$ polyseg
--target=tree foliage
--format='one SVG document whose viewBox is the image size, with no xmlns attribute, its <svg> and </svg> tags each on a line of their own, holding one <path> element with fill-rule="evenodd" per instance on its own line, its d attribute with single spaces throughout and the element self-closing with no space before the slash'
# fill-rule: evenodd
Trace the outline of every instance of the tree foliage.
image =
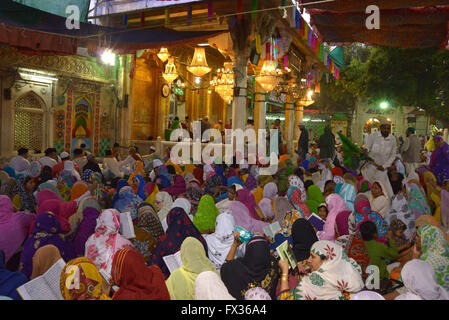
<svg viewBox="0 0 449 320">
<path fill-rule="evenodd" d="M 322 85 L 322 93 L 334 102 L 341 104 L 346 104 L 346 107 L 353 107 L 359 98 L 373 104 L 378 104 L 382 101 L 388 101 L 392 107 L 413 106 L 422 108 L 430 115 L 435 117 L 443 123 L 445 127 L 449 127 L 449 55 L 447 51 L 436 48 L 416 49 L 408 49 L 388 47 L 366 47 L 362 45 L 353 45 L 345 49 L 346 66 L 341 72 L 340 81 L 330 80 L 328 84 L 323 78 Z"/>
</svg>

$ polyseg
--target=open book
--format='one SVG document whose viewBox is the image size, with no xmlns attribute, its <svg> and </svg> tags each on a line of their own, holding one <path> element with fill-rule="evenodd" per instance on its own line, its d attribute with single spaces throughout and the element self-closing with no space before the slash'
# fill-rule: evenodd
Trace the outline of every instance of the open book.
<svg viewBox="0 0 449 320">
<path fill-rule="evenodd" d="M 23 300 L 64 300 L 61 294 L 60 287 L 60 279 L 61 273 L 63 269 L 66 264 L 62 258 L 61 258 L 46 272 L 42 275 L 26 283 L 17 289 L 18 293 L 19 293 Z"/>
<path fill-rule="evenodd" d="M 170 272 L 171 273 L 182 266 L 181 253 L 181 251 L 179 251 L 174 254 L 162 257 L 166 265 Z"/>
<path fill-rule="evenodd" d="M 318 231 L 322 231 L 326 222 L 320 218 L 317 214 L 313 213 L 308 217 L 307 221 L 308 220 Z"/>
<path fill-rule="evenodd" d="M 127 239 L 132 239 L 136 237 L 133 223 L 130 212 L 122 212 L 124 213 L 120 213 L 120 234 Z"/>
<path fill-rule="evenodd" d="M 295 269 L 297 265 L 297 261 L 295 257 L 292 249 L 288 241 L 289 240 L 286 240 L 280 245 L 276 248 L 276 250 L 280 258 L 280 259 L 289 261 L 289 268 Z"/>
<path fill-rule="evenodd" d="M 267 226 L 263 229 L 266 236 L 273 238 L 275 237 L 276 233 L 277 233 L 282 230 L 280 225 L 278 221 L 274 222 L 274 223 Z"/>
</svg>

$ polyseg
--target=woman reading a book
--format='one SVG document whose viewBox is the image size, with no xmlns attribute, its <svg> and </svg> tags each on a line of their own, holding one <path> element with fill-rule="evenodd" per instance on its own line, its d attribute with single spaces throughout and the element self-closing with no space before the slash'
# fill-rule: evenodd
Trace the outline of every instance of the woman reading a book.
<svg viewBox="0 0 449 320">
<path fill-rule="evenodd" d="M 322 231 L 319 231 L 317 235 L 320 240 L 335 241 L 335 225 L 337 217 L 341 212 L 348 212 L 349 209 L 342 197 L 337 194 L 331 194 L 326 198 L 326 202 L 328 206 L 329 213 L 326 219 L 326 222 L 324 226 Z"/>
<path fill-rule="evenodd" d="M 291 290 L 288 283 L 288 278 L 289 262 L 286 260 L 279 260 L 279 266 L 282 272 L 281 281 L 281 293 L 278 297 L 278 300 L 346 300 L 350 298 L 350 294 L 359 292 L 363 289 L 364 285 L 361 275 L 361 268 L 353 259 L 348 258 L 341 247 L 329 241 L 318 241 L 313 244 L 307 262 L 312 272 L 303 278 L 299 285 Z"/>
<path fill-rule="evenodd" d="M 246 245 L 246 251 L 244 257 L 240 258 L 234 259 L 235 252 L 240 245 L 239 233 L 235 231 L 233 245 L 220 271 L 222 279 L 232 296 L 238 300 L 244 300 L 246 291 L 254 287 L 260 287 L 269 293 L 274 300 L 276 288 L 279 278 L 279 268 L 275 259 L 270 253 L 270 248 L 267 241 L 264 237 L 257 235 L 252 238 Z"/>
</svg>

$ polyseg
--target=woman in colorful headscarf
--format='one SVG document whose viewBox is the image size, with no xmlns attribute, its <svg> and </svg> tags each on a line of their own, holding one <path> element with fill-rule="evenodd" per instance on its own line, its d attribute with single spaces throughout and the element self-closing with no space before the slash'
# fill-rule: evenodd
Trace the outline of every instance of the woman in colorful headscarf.
<svg viewBox="0 0 449 320">
<path fill-rule="evenodd" d="M 157 245 L 147 265 L 156 265 L 160 267 L 166 278 L 171 274 L 163 259 L 163 257 L 176 253 L 180 248 L 184 240 L 188 237 L 195 237 L 202 243 L 206 252 L 208 252 L 206 242 L 199 231 L 194 225 L 183 208 L 177 207 L 171 209 L 167 216 L 166 220 L 168 227 L 165 235 L 161 236 Z"/>
<path fill-rule="evenodd" d="M 219 271 L 224 262 L 226 257 L 230 250 L 234 240 L 234 230 L 236 226 L 234 217 L 230 211 L 226 211 L 218 215 L 215 224 L 215 232 L 211 234 L 204 234 L 203 236 L 207 243 L 208 249 L 208 256 L 211 261 L 214 265 L 217 270 Z"/>
<path fill-rule="evenodd" d="M 406 186 L 407 198 L 410 208 L 416 219 L 417 219 L 422 215 L 432 215 L 430 208 L 427 203 L 426 198 L 416 183 L 407 183 Z"/>
<path fill-rule="evenodd" d="M 111 195 L 106 187 L 103 183 L 102 179 L 102 175 L 100 173 L 91 171 L 89 169 L 83 171 L 83 176 L 87 177 L 88 186 L 92 196 L 98 201 L 102 208 L 110 208 L 112 203 L 111 199 Z"/>
<path fill-rule="evenodd" d="M 6 261 L 4 252 L 0 248 L 0 296 L 5 296 L 11 299 L 16 300 L 23 300 L 19 294 L 16 289 L 28 282 L 27 277 L 23 273 L 19 272 L 12 272 L 6 268 Z"/>
<path fill-rule="evenodd" d="M 147 176 L 146 175 L 144 169 L 144 162 L 141 156 L 136 152 L 131 155 L 133 157 L 134 161 L 132 167 L 133 165 L 133 171 L 128 180 L 128 183 L 132 184 L 131 183 L 132 180 L 135 176 L 140 175 L 143 177 Z"/>
<path fill-rule="evenodd" d="M 201 199 L 199 203 L 197 211 L 193 219 L 194 224 L 201 233 L 209 234 L 214 232 L 216 219 L 220 213 L 216 206 L 213 198 L 209 195 L 204 195 Z"/>
<path fill-rule="evenodd" d="M 277 185 L 273 182 L 269 182 L 271 183 L 266 184 L 263 190 L 264 194 L 264 198 L 260 201 L 258 205 L 265 219 L 270 219 L 274 218 L 275 215 L 272 208 L 272 200 L 276 198 L 278 192 Z"/>
<path fill-rule="evenodd" d="M 344 182 L 346 183 L 341 184 L 337 184 L 335 188 L 335 193 L 341 196 L 352 213 L 354 210 L 354 200 L 357 194 L 354 184 Z M 348 179 L 348 181 L 353 181 L 349 179 Z M 350 176 L 353 177 L 353 175 Z"/>
<path fill-rule="evenodd" d="M 30 278 L 33 266 L 32 264 L 32 260 L 35 253 L 40 247 L 51 244 L 57 247 L 60 253 L 62 258 L 66 261 L 72 260 L 75 256 L 71 242 L 65 238 L 59 222 L 56 216 L 50 213 L 43 213 L 36 218 L 34 227 L 30 236 L 24 243 L 24 249 L 21 254 L 20 271 Z"/>
<path fill-rule="evenodd" d="M 162 190 L 163 191 L 168 193 L 175 199 L 186 192 L 186 184 L 184 178 L 180 175 L 175 175 L 174 178 L 173 184 L 169 187 Z"/>
<path fill-rule="evenodd" d="M 248 208 L 245 204 L 239 201 L 231 201 L 228 206 L 228 210 L 232 213 L 233 217 L 234 217 L 236 226 L 240 226 L 249 231 L 253 233 L 259 233 L 263 234 L 264 233 L 263 229 L 270 224 L 253 218 L 252 217 Z"/>
<path fill-rule="evenodd" d="M 227 185 L 227 179 L 225 175 L 224 174 L 224 169 L 222 165 L 217 165 L 215 169 L 215 173 L 220 176 L 220 177 L 222 180 L 222 185 L 225 186 Z"/>
<path fill-rule="evenodd" d="M 353 259 L 349 258 L 340 246 L 329 241 L 318 241 L 313 244 L 310 252 L 310 256 L 307 262 L 311 268 L 312 272 L 303 278 L 297 287 L 290 290 L 287 279 L 283 277 L 281 284 L 281 293 L 278 299 L 281 300 L 349 300 L 350 294 L 359 292 L 363 289 L 364 285 L 361 268 Z M 281 260 L 279 264 L 283 273 L 288 274 L 288 261 Z"/>
<path fill-rule="evenodd" d="M 79 224 L 78 229 L 74 237 L 73 244 L 74 251 L 76 257 L 80 257 L 84 256 L 85 250 L 85 245 L 87 241 L 95 232 L 98 217 L 99 217 L 101 208 L 86 207 L 83 211 L 82 219 Z"/>
<path fill-rule="evenodd" d="M 287 197 L 290 202 L 294 207 L 295 209 L 300 211 L 302 216 L 302 217 L 307 218 L 311 215 L 310 209 L 307 205 L 302 199 L 304 199 L 304 197 L 301 191 L 298 187 L 290 186 L 287 192 Z"/>
<path fill-rule="evenodd" d="M 245 183 L 245 187 L 251 191 L 255 190 L 257 187 L 258 186 L 256 178 L 250 174 L 248 174 Z"/>
<path fill-rule="evenodd" d="M 70 217 L 75 214 L 77 205 L 77 201 L 64 202 L 58 199 L 50 199 L 42 202 L 39 206 L 37 211 L 36 216 L 37 217 L 46 212 L 50 212 L 55 215 L 60 224 L 61 228 L 63 232 L 68 232 L 73 231 L 69 222 Z M 30 228 L 30 232 L 31 232 L 36 222 L 33 222 Z"/>
<path fill-rule="evenodd" d="M 219 175 L 218 175 L 214 173 L 208 178 L 207 179 L 204 188 L 204 193 L 215 197 L 220 196 L 225 194 L 227 192 L 222 192 L 216 187 L 221 187 L 222 185 L 222 180 Z M 223 189 L 225 188 L 221 188 L 219 189 Z"/>
<path fill-rule="evenodd" d="M 172 197 L 166 192 L 159 192 L 156 196 L 155 204 L 158 211 L 158 215 L 160 222 L 164 221 L 172 207 L 173 203 Z"/>
<path fill-rule="evenodd" d="M 129 249 L 122 249 L 115 254 L 112 265 L 112 280 L 115 285 L 119 287 L 118 291 L 114 293 L 112 300 L 170 300 L 170 296 L 165 281 L 164 276 L 158 266 L 154 266 L 147 267 L 143 256 L 135 250 Z"/>
<path fill-rule="evenodd" d="M 88 184 L 84 181 L 77 181 L 73 186 L 71 190 L 70 202 L 80 198 L 82 196 L 88 191 Z"/>
<path fill-rule="evenodd" d="M 442 184 L 444 180 L 449 179 L 449 145 L 445 142 L 441 136 L 434 136 L 433 138 L 435 145 L 435 149 L 432 154 L 429 167 L 434 174 L 437 180 L 438 185 Z"/>
<path fill-rule="evenodd" d="M 430 225 L 424 225 L 418 228 L 418 238 L 415 245 L 416 250 L 421 254 L 419 259 L 426 262 L 434 269 L 438 284 L 442 286 L 447 291 L 449 291 L 449 245 L 442 231 L 437 227 Z"/>
<path fill-rule="evenodd" d="M 377 212 L 384 218 L 388 213 L 390 209 L 390 199 L 387 192 L 386 188 L 381 181 L 378 180 L 373 183 L 370 191 L 367 195 L 369 200 L 373 211 Z M 337 189 L 338 185 L 336 188 Z"/>
<path fill-rule="evenodd" d="M 420 216 L 416 221 L 416 230 L 420 227 L 424 225 L 431 225 L 439 228 L 443 233 L 444 234 L 447 241 L 449 244 L 449 235 L 444 229 L 442 225 L 433 217 L 429 215 L 422 215 L 424 216 Z"/>
<path fill-rule="evenodd" d="M 57 188 L 57 184 L 55 184 L 48 182 L 46 182 L 41 184 L 37 187 L 37 191 L 40 192 L 46 190 L 50 190 L 54 192 L 54 193 L 58 195 L 59 199 L 63 200 L 62 199 L 62 196 L 60 195 L 58 190 Z"/>
<path fill-rule="evenodd" d="M 375 223 L 377 228 L 378 236 L 378 241 L 386 244 L 388 243 L 386 238 L 388 229 L 388 224 L 384 219 L 379 213 L 375 212 L 371 209 L 371 205 L 369 201 L 367 196 L 363 194 L 358 194 L 355 200 L 355 223 L 356 231 L 358 231 L 361 224 L 366 221 L 371 221 Z"/>
<path fill-rule="evenodd" d="M 429 171 L 428 171 L 423 174 L 423 176 L 427 193 L 427 195 L 428 203 L 432 203 L 432 207 L 434 208 L 434 212 L 433 216 L 439 221 L 441 222 L 441 189 L 437 184 L 437 180 L 433 173 Z"/>
<path fill-rule="evenodd" d="M 155 180 L 157 185 L 158 184 L 160 186 L 159 189 L 163 189 L 167 188 L 171 185 L 172 179 L 172 175 L 168 173 L 168 170 L 166 166 L 162 165 L 157 168 L 157 177 Z"/>
<path fill-rule="evenodd" d="M 363 180 L 359 180 L 357 184 L 357 189 L 359 193 L 365 193 L 369 191 L 370 191 L 371 187 L 371 183 L 367 180 L 365 179 L 361 179 Z"/>
<path fill-rule="evenodd" d="M 203 185 L 204 181 L 203 176 L 203 169 L 201 168 L 197 167 L 193 170 L 193 174 L 196 179 L 200 182 L 200 185 Z"/>
<path fill-rule="evenodd" d="M 139 205 L 144 201 L 135 194 L 130 186 L 127 186 L 120 189 L 119 194 L 119 198 L 115 203 L 113 207 L 115 209 L 122 213 L 125 212 L 130 212 L 133 221 L 137 220 L 138 213 L 138 209 Z"/>
<path fill-rule="evenodd" d="M 27 237 L 29 228 L 35 217 L 34 214 L 26 212 L 15 212 L 10 198 L 4 195 L 0 195 L 0 249 L 5 253 L 5 263 L 9 261 L 12 256 L 18 251 Z"/>
<path fill-rule="evenodd" d="M 95 232 L 92 236 L 90 236 L 85 245 L 85 257 L 89 258 L 103 275 L 109 277 L 106 279 L 110 284 L 113 257 L 119 250 L 127 248 L 133 249 L 133 245 L 130 241 L 119 234 L 120 228 L 120 212 L 113 209 L 106 209 L 98 216 Z"/>
<path fill-rule="evenodd" d="M 327 207 L 329 212 L 324 226 L 322 231 L 318 231 L 317 235 L 320 240 L 335 241 L 335 226 L 337 217 L 343 212 L 350 212 L 349 208 L 344 201 L 342 197 L 337 194 L 332 194 L 326 197 L 326 201 Z"/>
<path fill-rule="evenodd" d="M 255 287 L 260 287 L 269 293 L 274 300 L 276 288 L 279 278 L 279 268 L 276 260 L 270 253 L 270 248 L 266 239 L 260 236 L 255 236 L 246 245 L 245 255 L 241 258 L 234 259 L 228 256 L 220 271 L 221 277 L 229 292 L 232 296 L 238 300 L 243 300 L 247 291 Z M 234 241 L 236 246 L 240 244 L 237 236 Z"/>
<path fill-rule="evenodd" d="M 257 205 L 253 195 L 248 189 L 242 189 L 237 191 L 237 197 L 238 201 L 242 202 L 248 209 L 252 218 L 256 220 L 260 220 L 263 219 L 263 215 L 260 211 L 259 207 Z"/>
<path fill-rule="evenodd" d="M 301 179 L 301 178 L 296 175 L 290 175 L 288 178 L 288 187 L 294 187 L 299 189 L 301 193 L 301 200 L 304 202 L 308 200 L 307 195 L 306 189 L 304 185 L 304 183 Z"/>
<path fill-rule="evenodd" d="M 308 199 L 309 200 L 305 201 L 306 204 L 310 210 L 311 214 L 312 213 L 318 214 L 318 206 L 324 202 L 324 198 L 322 193 L 319 187 L 315 185 L 313 185 L 309 187 L 307 191 Z"/>
<path fill-rule="evenodd" d="M 10 166 L 6 166 L 1 169 L 6 172 L 9 176 L 9 177 L 17 179 L 16 173 L 14 168 Z"/>
<path fill-rule="evenodd" d="M 200 273 L 207 271 L 211 271 L 218 274 L 214 266 L 207 257 L 204 247 L 198 239 L 191 237 L 187 237 L 183 242 L 180 249 L 181 255 L 182 266 L 174 271 L 167 280 L 166 283 L 170 296 L 171 300 L 191 300 L 195 299 L 195 280 Z"/>
<path fill-rule="evenodd" d="M 106 289 L 105 281 L 94 263 L 89 258 L 82 257 L 69 261 L 62 270 L 60 280 L 60 288 L 62 296 L 65 300 L 111 300 Z M 73 276 L 77 273 L 79 277 Z"/>
<path fill-rule="evenodd" d="M 36 212 L 36 200 L 33 194 L 35 184 L 34 179 L 30 176 L 26 176 L 24 175 L 19 178 L 13 192 L 15 194 L 13 198 L 13 204 L 17 210 L 21 211 Z"/>
<path fill-rule="evenodd" d="M 156 195 L 159 193 L 159 189 L 157 185 L 154 183 L 150 182 L 145 185 L 144 190 L 145 196 L 146 198 L 145 202 L 146 202 L 154 206 L 155 206 Z"/>
<path fill-rule="evenodd" d="M 398 193 L 393 197 L 391 207 L 389 213 L 385 216 L 385 221 L 390 225 L 393 220 L 397 219 L 401 221 L 405 224 L 406 228 L 404 234 L 407 239 L 411 241 L 416 233 L 416 220 L 415 216 L 412 212 L 406 199 L 402 193 Z"/>
<path fill-rule="evenodd" d="M 154 208 L 149 204 L 144 202 L 139 206 L 137 223 L 136 223 L 134 228 L 136 236 L 135 238 L 131 240 L 135 249 L 144 256 L 145 261 L 148 261 L 154 250 L 156 245 L 160 238 L 164 233 L 161 223 Z"/>
<path fill-rule="evenodd" d="M 145 189 L 145 182 L 142 176 L 140 175 L 136 175 L 127 183 L 130 183 L 130 185 L 133 189 L 134 193 L 138 195 L 142 200 L 143 201 L 145 201 L 147 197 L 146 198 L 144 187 Z"/>
</svg>

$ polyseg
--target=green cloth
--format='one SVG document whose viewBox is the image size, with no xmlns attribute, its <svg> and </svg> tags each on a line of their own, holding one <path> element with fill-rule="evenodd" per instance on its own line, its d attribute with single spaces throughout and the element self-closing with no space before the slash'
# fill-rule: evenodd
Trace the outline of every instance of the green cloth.
<svg viewBox="0 0 449 320">
<path fill-rule="evenodd" d="M 193 219 L 193 223 L 197 228 L 201 232 L 208 230 L 212 230 L 215 229 L 215 223 L 217 217 L 220 213 L 216 206 L 215 207 L 215 202 L 213 197 L 209 195 L 204 195 L 201 199 L 199 203 L 197 211 Z"/>
<path fill-rule="evenodd" d="M 332 133 L 330 128 L 327 125 L 324 130 L 324 134 L 321 135 L 319 139 L 318 146 L 320 150 L 320 154 L 319 155 L 321 159 L 332 158 L 333 158 L 335 151 L 335 137 Z"/>
<path fill-rule="evenodd" d="M 287 169 L 283 168 L 285 169 L 280 169 L 281 171 L 279 175 L 279 177 L 276 184 L 277 184 L 278 190 L 280 194 L 284 194 L 287 192 L 288 188 L 288 179 L 289 175 L 287 171 Z"/>
<path fill-rule="evenodd" d="M 375 265 L 379 267 L 380 273 L 380 278 L 382 279 L 386 278 L 387 279 L 391 277 L 388 272 L 387 267 L 386 259 L 392 260 L 396 260 L 398 257 L 398 249 L 394 240 L 389 240 L 389 247 L 382 243 L 375 240 L 372 240 L 364 242 L 370 258 L 370 265 Z"/>
<path fill-rule="evenodd" d="M 315 185 L 311 185 L 308 189 L 307 192 L 308 196 L 308 200 L 306 201 L 305 202 L 308 207 L 312 213 L 318 214 L 318 209 L 319 205 L 325 202 L 323 195 L 319 187 Z"/>
<path fill-rule="evenodd" d="M 344 155 L 344 166 L 353 170 L 357 170 L 361 160 L 372 160 L 366 153 L 357 146 L 353 144 L 351 140 L 341 133 L 339 132 L 338 134 L 341 139 L 342 143 L 342 147 Z"/>
<path fill-rule="evenodd" d="M 332 59 L 333 61 L 340 69 L 345 67 L 344 54 L 343 47 L 339 46 L 340 47 L 337 47 L 329 53 L 329 55 Z"/>
<path fill-rule="evenodd" d="M 89 8 L 90 0 L 44 0 L 46 1 L 40 0 L 12 0 L 14 1 L 30 7 L 44 11 L 49 13 L 64 17 L 67 17 L 66 8 L 70 5 L 74 5 L 78 7 L 80 11 L 80 22 L 86 22 Z"/>
</svg>

